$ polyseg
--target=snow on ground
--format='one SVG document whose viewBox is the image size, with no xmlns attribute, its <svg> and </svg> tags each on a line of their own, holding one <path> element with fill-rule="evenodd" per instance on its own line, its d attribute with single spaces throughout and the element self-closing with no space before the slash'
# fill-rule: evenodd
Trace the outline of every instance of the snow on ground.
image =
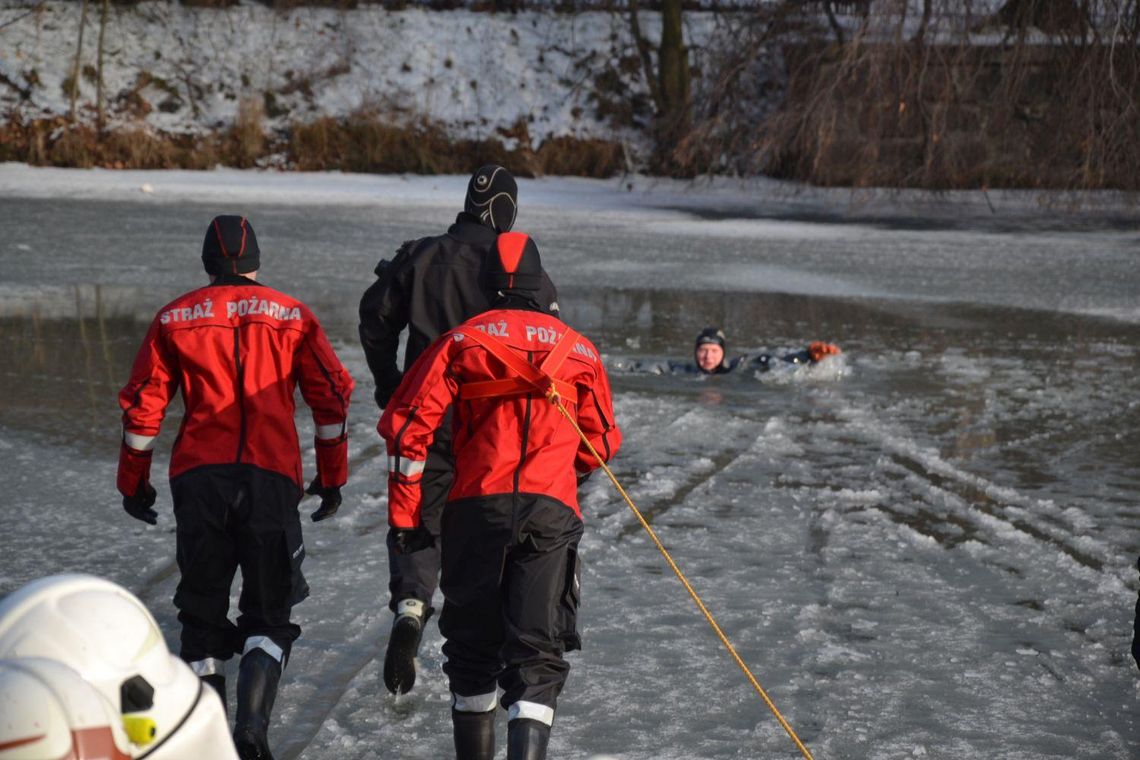
<svg viewBox="0 0 1140 760">
<path fill-rule="evenodd" d="M 531 12 L 500 14 L 415 9 L 389 11 L 376 4 L 349 10 L 313 7 L 275 10 L 256 2 L 220 9 L 186 7 L 178 3 L 147 3 L 113 7 L 106 38 L 105 80 L 115 125 L 139 121 L 168 132 L 201 132 L 234 123 L 241 98 L 251 98 L 264 105 L 267 126 L 275 129 L 325 116 L 341 116 L 368 109 L 398 122 L 425 119 L 445 126 L 454 138 L 504 137 L 500 132 L 522 124 L 536 147 L 548 136 L 635 138 L 633 131 L 617 128 L 600 115 L 594 79 L 604 69 L 620 75 L 623 84 L 608 97 L 644 89 L 619 60 L 633 53 L 624 14 Z M 80 5 L 56 0 L 0 30 L 0 75 L 13 84 L 0 87 L 0 109 L 29 118 L 66 114 L 71 106 L 63 85 L 74 65 Z M 689 13 L 687 19 L 689 44 L 702 45 L 714 24 L 710 13 Z M 98 16 L 90 11 L 81 65 L 95 66 Z M 95 98 L 94 77 L 81 77 L 80 106 L 86 108 Z M 0 2 L 0 20 L 17 17 L 27 3 Z M 150 105 L 146 115 L 131 115 L 128 94 L 134 92 Z M 644 13 L 643 32 L 652 42 L 658 35 L 657 14 Z M 20 88 L 30 95 L 21 101 Z"/>
<path fill-rule="evenodd" d="M 687 212 L 669 220 L 693 226 L 700 232 L 716 230 L 718 237 L 753 237 L 757 231 L 744 225 L 758 218 L 780 223 L 767 228 L 787 238 L 833 237 L 844 234 L 815 222 L 901 223 L 918 230 L 947 225 L 985 230 L 1029 226 L 1039 229 L 1137 230 L 1140 225 L 1140 207 L 1130 195 L 1113 191 L 1062 193 L 1011 190 L 981 191 L 939 191 L 826 188 L 764 178 L 707 178 L 691 181 L 636 175 L 607 180 L 564 177 L 520 180 L 520 215 L 532 208 L 599 214 L 652 210 L 660 220 L 669 211 Z M 189 202 L 267 203 L 310 206 L 328 204 L 360 206 L 452 208 L 465 192 L 467 176 L 378 175 L 331 172 L 284 172 L 218 168 L 213 171 L 66 169 L 0 162 L 0 198 L 78 198 L 156 203 Z"/>
<path fill-rule="evenodd" d="M 645 287 L 667 288 L 679 281 L 691 287 L 873 298 L 921 298 L 1053 309 L 1140 322 L 1133 252 L 1139 239 L 1140 209 L 1116 193 L 1053 195 L 1024 191 L 931 193 L 914 191 L 901 193 L 823 189 L 764 179 L 686 182 L 633 175 L 613 181 L 570 178 L 521 179 L 518 227 L 532 233 L 542 249 L 555 247 L 546 265 L 554 271 L 565 268 L 568 282 L 586 287 L 599 275 Z M 344 214 L 407 212 L 411 217 L 446 218 L 460 205 L 468 178 L 461 176 L 395 176 L 259 171 L 127 171 L 38 168 L 0 163 L 0 199 L 94 199 L 135 204 L 141 207 L 211 204 L 205 215 L 263 204 L 294 207 L 322 207 L 326 220 Z M 612 228 L 633 236 L 670 241 L 651 268 L 642 267 L 640 257 L 598 257 Z M 252 216 L 260 238 L 273 240 L 274 228 L 264 229 Z M 587 220 L 563 233 L 562 217 Z M 1088 284 L 1082 290 L 1068 287 L 1073 275 Z M 291 247 L 296 235 L 273 241 L 280 247 Z M 419 235 L 413 223 L 404 234 Z"/>
<path fill-rule="evenodd" d="M 324 116 L 338 117 L 367 109 L 397 121 L 425 119 L 445 126 L 452 137 L 503 137 L 510 148 L 517 137 L 503 134 L 523 124 L 533 146 L 555 136 L 598 137 L 626 140 L 641 148 L 648 112 L 615 122 L 606 113 L 609 99 L 628 109 L 636 96 L 648 97 L 625 11 L 567 13 L 541 9 L 512 13 L 477 13 L 463 9 L 439 12 L 413 7 L 393 12 L 375 3 L 352 8 L 300 7 L 276 10 L 254 1 L 220 9 L 190 7 L 171 2 L 112 4 L 105 37 L 104 80 L 112 126 L 142 124 L 173 133 L 199 132 L 234 123 L 242 98 L 255 100 L 264 107 L 267 127 L 278 129 Z M 0 109 L 30 119 L 68 114 L 71 100 L 65 86 L 75 62 L 81 10 L 77 3 L 58 0 L 33 4 L 30 0 L 0 0 Z M 695 71 L 709 74 L 719 46 L 739 44 L 732 35 L 718 35 L 750 9 L 726 13 L 686 9 L 683 32 Z M 80 55 L 79 103 L 81 119 L 93 120 L 99 13 L 95 6 L 88 11 L 84 45 Z M 938 9 L 934 34 L 959 33 L 968 21 L 983 18 L 1001 5 L 995 0 L 980 0 L 963 16 L 958 8 Z M 660 35 L 659 14 L 642 10 L 639 28 L 653 47 Z M 839 23 L 853 33 L 866 21 L 855 8 L 839 7 Z M 904 17 L 907 37 L 925 15 L 914 2 Z M 1004 38 L 998 29 L 970 36 L 976 44 L 999 44 Z M 887 28 L 860 32 L 895 37 L 899 20 L 886 16 Z M 827 23 L 822 13 L 815 20 L 822 27 Z M 741 7 L 772 4 L 764 0 Z"/>
<path fill-rule="evenodd" d="M 960 196 L 878 196 L 853 206 L 850 195 L 763 183 L 691 185 L 631 178 L 620 183 L 553 179 L 521 182 L 520 226 L 534 234 L 559 290 L 565 320 L 595 340 L 610 367 L 625 444 L 614 470 L 785 717 L 820 760 L 1135 758 L 1140 747 L 1140 679 L 1128 653 L 1140 548 L 1136 413 L 1140 390 L 1135 221 L 1127 207 L 1098 201 L 1091 213 L 1036 211 L 1029 195 Z M 408 237 L 441 230 L 461 201 L 465 177 L 419 178 L 219 172 L 125 173 L 38 170 L 6 165 L 0 176 L 0 448 L 10 465 L 0 475 L 0 594 L 42 573 L 83 570 L 112 578 L 142 595 L 173 642 L 174 539 L 168 492 L 161 488 L 157 529 L 123 516 L 113 487 L 118 415 L 115 398 L 148 320 L 167 297 L 203 281 L 197 254 L 206 222 L 217 211 L 247 211 L 264 252 L 265 278 L 310 302 L 359 385 L 350 420 L 351 479 L 340 515 L 305 530 L 312 597 L 296 609 L 305 631 L 294 652 L 270 736 L 282 758 L 446 757 L 451 749 L 438 629 L 429 625 L 416 690 L 399 700 L 385 693 L 378 672 L 391 615 L 386 608 L 384 467 L 364 360 L 355 336 L 355 306 L 376 262 Z M 575 654 L 552 741 L 552 756 L 580 760 L 604 753 L 623 760 L 797 757 L 795 748 L 725 653 L 613 489 L 598 475 L 584 486 L 583 652 Z M 786 374 L 701 379 L 629 373 L 621 367 L 662 357 L 686 358 L 695 332 L 709 322 L 726 326 L 731 353 L 796 347 L 816 337 L 841 344 L 842 362 Z M 160 439 L 154 468 L 160 481 L 177 419 L 170 419 Z M 311 422 L 301 413 L 301 437 L 311 466 Z"/>
</svg>

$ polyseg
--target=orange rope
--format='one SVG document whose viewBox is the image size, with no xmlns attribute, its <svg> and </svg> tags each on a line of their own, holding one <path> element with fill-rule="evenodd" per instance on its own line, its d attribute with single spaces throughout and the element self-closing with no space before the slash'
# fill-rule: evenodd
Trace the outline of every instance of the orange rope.
<svg viewBox="0 0 1140 760">
<path fill-rule="evenodd" d="M 656 534 L 621 485 L 606 463 L 589 441 L 575 420 L 561 403 L 557 392 L 552 385 L 545 395 L 572 425 L 588 449 L 598 462 L 674 572 L 733 659 L 804 757 L 808 760 L 814 760 L 812 755 L 780 712 L 735 649 L 721 628 L 659 539 Z"/>
</svg>

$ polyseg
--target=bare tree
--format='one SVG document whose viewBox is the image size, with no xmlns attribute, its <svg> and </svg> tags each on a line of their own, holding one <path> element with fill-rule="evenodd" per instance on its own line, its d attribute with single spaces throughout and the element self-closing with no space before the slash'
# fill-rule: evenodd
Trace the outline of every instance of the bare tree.
<svg viewBox="0 0 1140 760">
<path fill-rule="evenodd" d="M 641 31 L 638 0 L 629 0 L 629 11 L 631 35 L 636 47 L 641 61 L 644 78 L 655 106 L 658 107 L 661 101 L 661 95 L 659 89 L 659 81 L 656 75 L 652 55 L 652 47 Z"/>
<path fill-rule="evenodd" d="M 1075 32 L 1083 32 L 1085 28 L 1085 15 L 1073 0 L 1007 0 L 995 14 L 1001 23 L 1023 36 L 1028 28 L 1034 27 L 1047 34 L 1063 34 Z"/>
<path fill-rule="evenodd" d="M 99 35 L 97 46 L 97 83 L 96 96 L 97 118 L 96 123 L 97 129 L 101 135 L 104 128 L 105 122 L 104 87 L 104 45 L 109 6 L 109 0 L 102 0 Z"/>
<path fill-rule="evenodd" d="M 69 119 L 72 124 L 76 121 L 76 104 L 79 91 L 80 71 L 84 32 L 87 12 L 88 0 L 82 0 L 81 15 L 80 19 L 75 57 L 70 79 L 70 112 Z"/>
<path fill-rule="evenodd" d="M 691 107 L 689 50 L 684 44 L 682 0 L 662 0 L 661 7 L 662 32 L 657 51 L 655 67 L 651 46 L 641 31 L 637 0 L 630 0 L 630 29 L 642 63 L 643 73 L 655 106 L 654 131 L 655 150 L 652 163 L 658 171 L 676 171 L 678 167 L 674 155 L 676 148 L 691 129 Z"/>
<path fill-rule="evenodd" d="M 951 0 L 876 2 L 855 33 L 842 17 L 786 0 L 784 14 L 753 14 L 721 48 L 736 48 L 719 58 L 696 97 L 693 129 L 683 157 L 698 170 L 760 172 L 822 184 L 932 188 L 1021 187 L 1140 190 L 1140 26 L 1137 0 L 1010 0 L 998 11 L 980 19 L 969 16 L 971 5 Z M 757 63 L 778 64 L 785 80 L 775 91 L 755 87 Z M 848 30 L 840 45 L 834 27 Z"/>
</svg>

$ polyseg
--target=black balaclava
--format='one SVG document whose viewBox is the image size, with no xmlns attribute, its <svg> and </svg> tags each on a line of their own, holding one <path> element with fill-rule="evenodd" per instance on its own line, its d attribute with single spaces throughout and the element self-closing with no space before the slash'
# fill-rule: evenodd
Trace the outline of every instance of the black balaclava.
<svg viewBox="0 0 1140 760">
<path fill-rule="evenodd" d="M 477 217 L 485 224 L 501 233 L 509 231 L 513 226 L 517 211 L 517 184 L 514 178 L 504 167 L 494 164 L 489 164 L 478 169 L 472 176 L 468 185 L 465 201 L 465 211 Z"/>
<path fill-rule="evenodd" d="M 207 229 L 202 250 L 202 261 L 206 272 L 212 275 L 233 274 L 246 274 L 259 269 L 260 252 L 253 228 L 243 216 L 219 215 L 214 218 Z"/>
<path fill-rule="evenodd" d="M 519 232 L 506 232 L 499 235 L 494 247 L 485 260 L 483 276 L 483 288 L 492 304 L 504 300 L 525 302 L 538 310 L 537 297 L 542 284 L 543 269 L 537 247 L 529 235 Z"/>
<path fill-rule="evenodd" d="M 694 361 L 696 349 L 705 344 L 716 344 L 720 346 L 724 353 L 720 367 L 723 368 L 727 366 L 727 349 L 726 336 L 723 330 L 714 326 L 710 326 L 703 329 L 696 337 L 694 348 Z"/>
</svg>

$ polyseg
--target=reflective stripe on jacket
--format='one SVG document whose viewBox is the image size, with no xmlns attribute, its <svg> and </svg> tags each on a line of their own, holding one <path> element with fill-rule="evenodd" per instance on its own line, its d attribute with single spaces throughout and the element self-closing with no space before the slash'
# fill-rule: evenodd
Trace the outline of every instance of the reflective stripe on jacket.
<svg viewBox="0 0 1140 760">
<path fill-rule="evenodd" d="M 151 447 L 173 395 L 181 390 L 185 411 L 170 462 L 170 478 L 202 465 L 247 464 L 285 475 L 303 486 L 302 466 L 295 420 L 294 392 L 298 385 L 315 421 L 318 472 L 325 486 L 343 485 L 347 478 L 347 415 L 353 381 L 335 354 L 314 314 L 300 301 L 246 278 L 226 274 L 213 284 L 184 294 L 158 312 L 136 357 L 128 383 L 118 395 L 123 412 L 124 445 L 140 451 Z M 137 484 L 127 483 L 121 470 L 119 488 L 125 493 Z"/>
</svg>

